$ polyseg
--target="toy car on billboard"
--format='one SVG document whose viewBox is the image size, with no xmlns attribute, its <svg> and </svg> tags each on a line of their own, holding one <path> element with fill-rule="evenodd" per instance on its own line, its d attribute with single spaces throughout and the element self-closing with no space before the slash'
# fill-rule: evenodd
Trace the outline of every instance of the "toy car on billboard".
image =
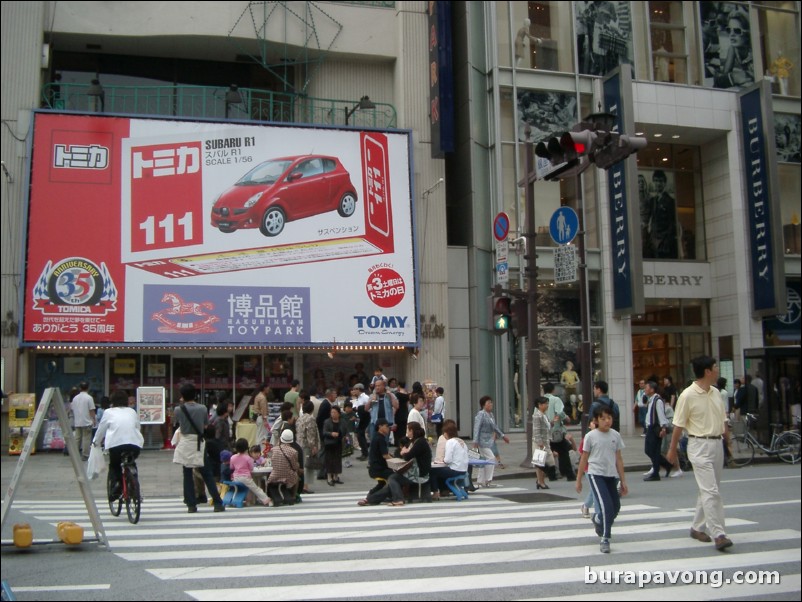
<svg viewBox="0 0 802 602">
<path fill-rule="evenodd" d="M 317 155 L 304 155 L 273 159 L 259 164 L 216 199 L 211 212 L 211 224 L 222 232 L 229 233 L 238 230 L 258 227 L 263 234 L 270 237 L 279 235 L 287 222 L 335 210 L 343 217 L 350 217 L 355 213 L 358 199 L 349 174 L 337 158 Z"/>
</svg>

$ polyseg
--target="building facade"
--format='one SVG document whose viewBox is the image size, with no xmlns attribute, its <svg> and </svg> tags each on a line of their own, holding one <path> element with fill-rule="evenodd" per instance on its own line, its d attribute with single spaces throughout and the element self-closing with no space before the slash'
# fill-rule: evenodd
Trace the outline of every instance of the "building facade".
<svg viewBox="0 0 802 602">
<path fill-rule="evenodd" d="M 762 372 L 768 396 L 789 384 L 788 407 L 800 377 L 798 356 L 776 371 L 757 350 L 799 344 L 800 240 L 800 2 L 233 2 L 188 7 L 185 3 L 3 2 L 2 236 L 3 389 L 39 393 L 50 385 L 68 389 L 87 378 L 98 395 L 117 387 L 164 386 L 171 400 L 182 382 L 194 380 L 208 402 L 229 395 L 237 402 L 259 382 L 270 381 L 279 393 L 296 377 L 309 389 L 339 386 L 362 367 L 368 378 L 377 365 L 389 376 L 443 385 L 462 434 L 467 435 L 479 396 L 493 395 L 503 428 L 524 428 L 526 416 L 526 338 L 491 334 L 486 299 L 496 281 L 496 247 L 491 228 L 496 213 L 510 215 L 509 289 L 524 288 L 524 249 L 526 148 L 566 129 L 604 104 L 603 78 L 622 65 L 632 65 L 629 107 L 638 133 L 649 140 L 637 156 L 637 190 L 628 191 L 640 226 L 638 247 L 631 251 L 642 269 L 634 312 L 616 309 L 608 171 L 589 169 L 578 179 L 534 183 L 541 380 L 566 381 L 560 389 L 568 402 L 589 380 L 604 379 L 624 411 L 623 428 L 633 429 L 632 401 L 639 378 L 671 376 L 679 386 L 690 377 L 689 359 L 703 352 L 718 356 L 728 380 Z M 307 125 L 333 131 L 401 131 L 409 134 L 411 228 L 414 233 L 416 307 L 414 344 L 327 342 L 314 345 L 105 343 L 25 340 L 23 320 L 38 267 L 26 265 L 32 130 L 35 112 L 119 115 L 218 123 Z M 788 306 L 772 321 L 754 311 L 746 153 L 739 92 L 758 82 L 769 81 L 769 127 L 778 182 L 769 197 L 781 225 L 769 234 L 782 245 L 781 270 Z M 554 284 L 555 244 L 548 235 L 551 215 L 562 205 L 580 209 L 584 224 L 587 273 L 590 374 L 581 371 L 582 317 L 578 284 Z M 323 295 L 365 286 L 366 275 L 333 263 L 339 284 Z M 435 93 L 446 75 L 453 77 L 453 108 Z M 432 124 L 441 119 L 454 122 L 452 149 Z M 60 224 L 80 237 L 104 237 L 74 221 Z M 785 421 L 787 406 L 772 409 Z"/>
</svg>

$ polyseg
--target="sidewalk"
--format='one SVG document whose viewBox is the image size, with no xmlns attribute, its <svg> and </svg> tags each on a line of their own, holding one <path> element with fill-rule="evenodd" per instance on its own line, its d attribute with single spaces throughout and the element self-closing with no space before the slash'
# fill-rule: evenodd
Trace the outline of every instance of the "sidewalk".
<svg viewBox="0 0 802 602">
<path fill-rule="evenodd" d="M 80 492 L 69 457 L 59 452 L 39 452 L 29 457 L 15 495 L 20 499 L 33 499 L 58 498 L 80 499 Z M 172 463 L 173 450 L 143 450 L 137 462 L 144 497 L 182 497 L 182 470 L 180 466 Z M 526 437 L 524 433 L 511 433 L 509 445 L 499 442 L 499 449 L 505 469 L 496 469 L 495 479 L 500 480 L 525 478 L 534 480 L 534 470 L 526 457 Z M 345 484 L 336 487 L 336 491 L 352 491 L 357 495 L 369 490 L 375 483 L 368 477 L 366 462 L 356 461 L 356 455 L 343 459 L 344 466 L 348 460 L 354 465 L 350 468 L 344 467 L 342 477 Z M 646 471 L 651 466 L 643 451 L 643 437 L 625 437 L 624 462 L 627 471 Z M 6 451 L 0 459 L 0 482 L 5 493 L 17 467 L 18 456 L 9 456 Z M 105 507 L 105 473 L 90 483 L 99 506 Z M 326 481 L 321 480 L 310 484 L 313 491 L 330 491 Z M 581 437 L 579 428 L 574 426 L 568 429 L 578 442 Z"/>
</svg>

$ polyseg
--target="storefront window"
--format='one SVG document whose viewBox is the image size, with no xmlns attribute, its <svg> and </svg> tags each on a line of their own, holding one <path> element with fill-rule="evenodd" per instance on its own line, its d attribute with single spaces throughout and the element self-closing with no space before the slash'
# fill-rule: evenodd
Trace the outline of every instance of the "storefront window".
<svg viewBox="0 0 802 602">
<path fill-rule="evenodd" d="M 698 148 L 671 144 L 651 144 L 638 153 L 638 175 L 641 233 L 644 259 L 696 260 L 705 259 L 704 228 Z"/>
<path fill-rule="evenodd" d="M 499 66 L 511 67 L 511 59 L 517 68 L 568 72 L 573 71 L 572 37 L 566 33 L 571 31 L 571 2 L 540 2 L 531 1 L 527 2 L 496 2 L 499 46 L 498 50 Z M 509 39 L 511 28 L 513 39 Z"/>
<path fill-rule="evenodd" d="M 650 36 L 652 58 L 653 80 L 661 82 L 687 83 L 688 75 L 688 60 L 683 12 L 683 3 L 678 1 L 652 1 L 648 3 L 649 8 Z"/>
<path fill-rule="evenodd" d="M 110 393 L 119 389 L 127 391 L 131 395 L 135 395 L 135 390 L 139 386 L 141 381 L 140 364 L 140 354 L 119 354 L 109 360 L 111 364 L 110 377 Z"/>
<path fill-rule="evenodd" d="M 772 90 L 774 94 L 800 96 L 800 51 L 798 2 L 767 2 L 753 2 L 758 10 L 759 30 L 764 75 L 772 80 Z"/>
<path fill-rule="evenodd" d="M 512 217 L 511 229 L 523 232 L 526 220 L 525 190 L 516 184 L 525 176 L 526 168 L 526 142 L 536 145 L 569 130 L 584 116 L 592 112 L 592 96 L 583 94 L 578 108 L 575 94 L 565 92 L 519 89 L 514 113 L 511 98 L 506 99 L 502 90 L 501 117 L 502 131 L 516 136 L 518 141 L 518 170 L 516 178 L 515 145 L 507 143 L 509 139 L 505 137 L 502 149 L 502 167 L 503 209 Z M 535 181 L 535 204 L 536 246 L 557 246 L 548 234 L 550 219 L 555 210 L 562 206 L 569 206 L 576 209 L 581 207 L 581 200 L 585 199 L 585 229 L 588 233 L 586 243 L 589 248 L 598 248 L 599 243 L 595 193 L 595 170 L 589 169 L 582 175 L 583 194 L 580 198 L 577 191 L 577 178 L 569 178 L 559 181 Z M 513 118 L 517 113 L 517 123 Z"/>
<path fill-rule="evenodd" d="M 648 299 L 645 313 L 632 318 L 633 382 L 657 377 L 658 382 L 666 376 L 671 376 L 678 388 L 693 377 L 690 365 L 691 359 L 703 354 L 710 354 L 709 317 L 708 300 L 684 299 L 666 299 L 658 301 Z"/>
<path fill-rule="evenodd" d="M 575 24 L 578 64 L 578 72 L 582 74 L 603 76 L 620 64 L 633 64 L 633 40 L 631 2 L 622 1 L 588 2 L 579 1 L 573 3 L 575 11 Z"/>
<path fill-rule="evenodd" d="M 780 205 L 780 211 L 784 241 L 784 250 L 786 255 L 799 255 L 801 251 L 800 230 L 800 210 L 799 201 L 802 185 L 802 172 L 800 168 L 800 115 L 776 113 L 774 117 L 775 121 L 775 143 L 777 151 Z"/>
</svg>

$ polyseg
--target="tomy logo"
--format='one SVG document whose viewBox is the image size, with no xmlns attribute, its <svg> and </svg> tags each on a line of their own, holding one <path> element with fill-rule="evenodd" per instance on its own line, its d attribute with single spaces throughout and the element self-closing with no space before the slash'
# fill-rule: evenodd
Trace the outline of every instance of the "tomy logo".
<svg viewBox="0 0 802 602">
<path fill-rule="evenodd" d="M 379 316 L 371 315 L 369 316 L 354 316 L 354 318 L 357 322 L 357 326 L 359 329 L 368 328 L 374 329 L 381 328 L 386 329 L 390 328 L 395 329 L 401 329 L 405 328 L 409 316 Z"/>
</svg>

